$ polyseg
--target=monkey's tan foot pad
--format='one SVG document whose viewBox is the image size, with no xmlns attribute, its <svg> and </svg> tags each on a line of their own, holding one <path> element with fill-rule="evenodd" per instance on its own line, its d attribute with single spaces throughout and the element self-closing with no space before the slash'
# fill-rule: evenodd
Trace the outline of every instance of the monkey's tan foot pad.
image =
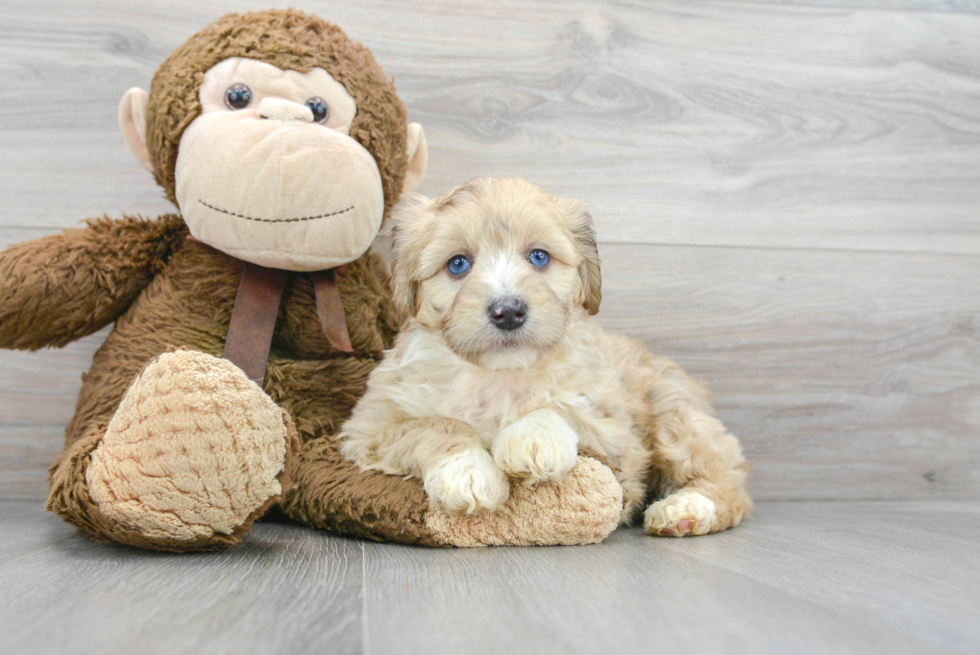
<svg viewBox="0 0 980 655">
<path fill-rule="evenodd" d="M 90 496 L 105 517 L 149 539 L 182 542 L 207 540 L 215 535 L 230 535 L 252 521 L 281 491 L 280 478 L 287 453 L 287 431 L 282 410 L 238 368 L 226 360 L 190 350 L 179 350 L 162 355 L 145 368 L 126 393 L 99 446 L 92 453 L 86 476 Z"/>
<path fill-rule="evenodd" d="M 497 510 L 478 514 L 466 514 L 430 509 L 425 518 L 426 526 L 436 539 L 449 546 L 464 547 L 495 545 L 527 546 L 532 545 L 568 545 L 600 543 L 619 525 L 623 509 L 623 491 L 610 468 L 589 457 L 579 457 L 575 467 L 558 481 L 542 482 L 530 487 L 519 480 L 512 480 L 509 499 Z"/>
</svg>

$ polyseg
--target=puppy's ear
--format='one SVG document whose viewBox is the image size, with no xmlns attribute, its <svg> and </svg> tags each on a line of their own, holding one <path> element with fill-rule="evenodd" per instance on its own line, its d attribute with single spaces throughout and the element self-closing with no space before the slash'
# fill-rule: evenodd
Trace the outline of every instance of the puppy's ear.
<svg viewBox="0 0 980 655">
<path fill-rule="evenodd" d="M 580 287 L 580 295 L 578 300 L 591 316 L 598 313 L 601 302 L 601 271 L 597 245 L 597 240 L 591 215 L 586 211 L 584 205 L 576 200 L 561 199 L 559 205 L 565 213 L 572 236 L 582 260 L 578 268 Z"/>
<path fill-rule="evenodd" d="M 418 194 L 412 194 L 394 207 L 386 228 L 386 232 L 392 246 L 391 255 L 393 302 L 402 319 L 414 317 L 418 311 L 419 263 L 422 248 L 425 244 L 419 237 L 421 231 L 419 223 L 422 215 L 431 202 L 429 198 Z"/>
<path fill-rule="evenodd" d="M 599 311 L 602 296 L 601 287 L 601 271 L 595 231 L 591 226 L 591 217 L 589 217 L 589 224 L 575 234 L 583 260 L 579 267 L 579 275 L 583 291 L 583 305 L 590 315 L 596 315 Z"/>
</svg>

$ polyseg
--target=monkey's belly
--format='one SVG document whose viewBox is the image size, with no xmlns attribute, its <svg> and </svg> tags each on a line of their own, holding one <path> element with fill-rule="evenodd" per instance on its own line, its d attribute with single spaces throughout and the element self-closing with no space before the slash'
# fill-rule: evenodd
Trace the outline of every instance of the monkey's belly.
<svg viewBox="0 0 980 655">
<path fill-rule="evenodd" d="M 223 351 L 240 278 L 241 263 L 203 244 L 190 241 L 183 244 L 166 265 L 119 320 L 93 361 L 93 366 L 86 375 L 69 436 L 83 433 L 93 421 L 108 420 L 135 378 L 151 360 L 173 348 L 187 348 L 220 357 Z M 294 415 L 304 439 L 338 429 L 364 390 L 367 376 L 381 358 L 385 340 L 378 327 L 378 310 L 384 306 L 380 295 L 364 292 L 379 286 L 374 267 L 361 260 L 351 264 L 350 281 L 359 297 L 356 314 L 348 310 L 348 322 L 355 354 L 337 353 L 326 340 L 316 314 L 312 285 L 306 276 L 291 275 L 286 285 L 264 387 L 274 400 Z"/>
</svg>

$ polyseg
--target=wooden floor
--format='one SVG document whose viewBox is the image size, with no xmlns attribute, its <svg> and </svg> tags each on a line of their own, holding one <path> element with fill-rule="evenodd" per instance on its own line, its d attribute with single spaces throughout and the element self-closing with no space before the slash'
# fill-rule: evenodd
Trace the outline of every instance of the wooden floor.
<svg viewBox="0 0 980 655">
<path fill-rule="evenodd" d="M 657 653 L 893 653 L 980 652 L 980 48 L 980 0 L 493 0 L 322 0 L 0 0 L 0 246 L 50 233 L 103 213 L 153 216 L 173 209 L 129 155 L 116 125 L 116 104 L 127 87 L 147 85 L 157 65 L 193 32 L 226 12 L 294 4 L 334 21 L 372 48 L 429 138 L 429 175 L 421 191 L 435 195 L 474 175 L 517 175 L 590 203 L 599 231 L 604 280 L 601 320 L 608 328 L 636 336 L 712 383 L 721 417 L 741 439 L 754 468 L 751 489 L 761 501 L 755 520 L 728 534 L 688 540 L 654 540 L 624 529 L 601 546 L 563 549 L 438 551 L 348 541 L 293 526 L 263 524 L 239 550 L 210 556 L 167 556 L 91 544 L 42 510 L 46 469 L 58 451 L 81 381 L 105 330 L 59 351 L 0 353 L 0 653 L 326 653 Z"/>
<path fill-rule="evenodd" d="M 979 652 L 980 564 L 980 508 L 973 502 L 772 502 L 760 504 L 755 519 L 728 533 L 691 539 L 653 539 L 636 529 L 621 529 L 602 545 L 570 548 L 437 550 L 346 540 L 292 525 L 260 524 L 249 542 L 232 552 L 206 555 L 167 555 L 93 544 L 31 502 L 0 501 L 0 631 L 5 655 L 116 653 L 420 653 L 503 653 L 773 653 L 842 654 Z"/>
</svg>

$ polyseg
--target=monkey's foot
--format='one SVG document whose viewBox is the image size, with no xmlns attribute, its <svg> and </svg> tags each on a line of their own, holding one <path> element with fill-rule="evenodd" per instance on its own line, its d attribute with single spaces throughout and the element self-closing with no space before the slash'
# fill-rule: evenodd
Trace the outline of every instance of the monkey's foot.
<svg viewBox="0 0 980 655">
<path fill-rule="evenodd" d="M 281 481 L 290 449 L 288 416 L 254 383 L 232 363 L 197 351 L 179 350 L 162 355 L 148 365 L 129 388 L 98 447 L 92 453 L 86 476 L 89 494 L 104 517 L 135 537 L 127 542 L 176 550 L 215 547 L 236 542 L 282 493 Z"/>
<path fill-rule="evenodd" d="M 462 547 L 497 545 L 525 546 L 530 545 L 567 545 L 599 543 L 619 525 L 623 509 L 623 491 L 610 468 L 592 458 L 580 456 L 574 468 L 559 480 L 542 482 L 530 487 L 518 479 L 512 480 L 509 499 L 494 511 L 475 514 L 464 514 L 433 509 L 426 515 L 425 524 L 436 540 L 447 545 Z"/>
</svg>

